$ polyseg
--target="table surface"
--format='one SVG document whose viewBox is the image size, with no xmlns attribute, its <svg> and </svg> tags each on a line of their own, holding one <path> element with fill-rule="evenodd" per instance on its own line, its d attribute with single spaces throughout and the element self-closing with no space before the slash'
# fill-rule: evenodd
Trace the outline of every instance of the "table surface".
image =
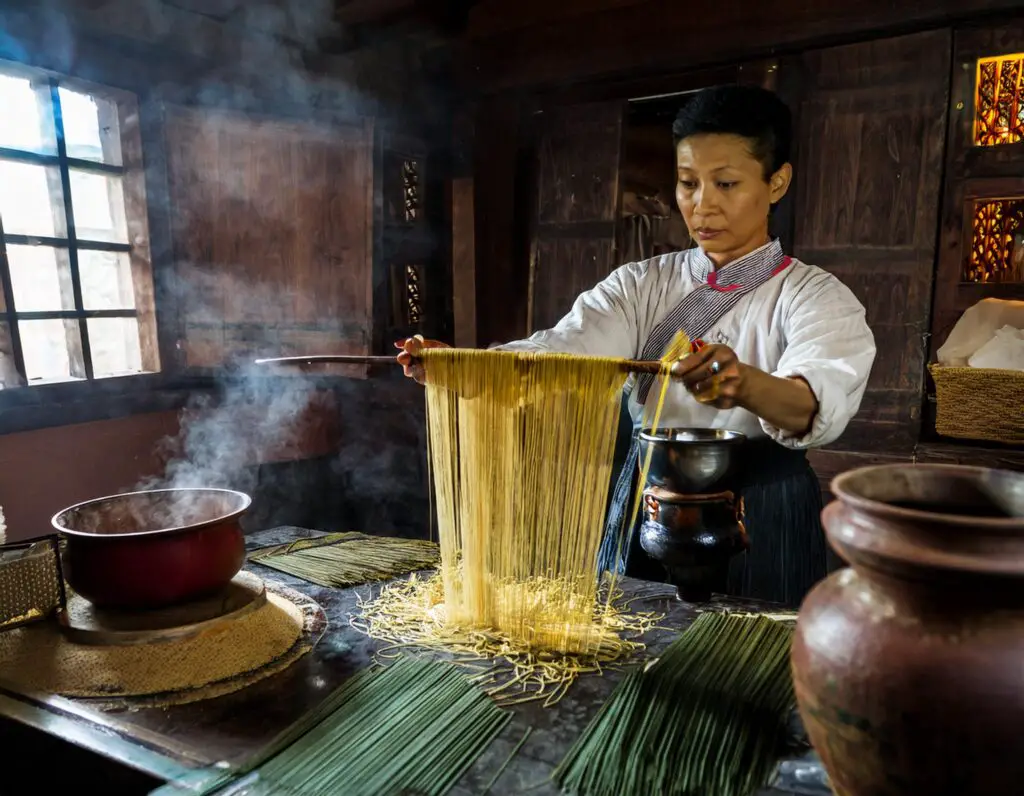
<svg viewBox="0 0 1024 796">
<path fill-rule="evenodd" d="M 326 697 L 351 674 L 369 665 L 379 644 L 351 627 L 348 619 L 360 600 L 379 592 L 379 584 L 343 589 L 326 588 L 253 564 L 248 568 L 268 580 L 278 581 L 313 598 L 323 607 L 330 625 L 316 648 L 284 671 L 233 694 L 206 701 L 174 707 L 105 711 L 85 700 L 69 700 L 45 694 L 26 694 L 0 683 L 0 714 L 40 729 L 166 781 L 189 779 L 190 772 L 223 762 L 240 763 Z M 548 776 L 622 678 L 621 670 L 581 677 L 558 704 L 545 709 L 539 701 L 513 706 L 514 718 L 452 791 L 453 796 L 480 795 L 530 727 L 532 731 L 489 792 L 495 794 L 529 793 L 533 796 L 549 796 L 558 792 Z M 637 608 L 666 614 L 658 629 L 645 633 L 646 655 L 656 655 L 696 618 L 697 607 L 675 600 L 670 586 L 626 579 L 621 586 Z M 781 765 L 774 786 L 761 792 L 762 796 L 787 793 L 828 794 L 829 790 L 813 783 L 820 778 L 820 765 L 811 751 L 797 749 Z M 250 550 L 322 533 L 287 527 L 254 533 L 246 539 Z M 771 612 L 779 609 L 763 603 L 715 597 L 717 604 L 736 610 Z"/>
</svg>

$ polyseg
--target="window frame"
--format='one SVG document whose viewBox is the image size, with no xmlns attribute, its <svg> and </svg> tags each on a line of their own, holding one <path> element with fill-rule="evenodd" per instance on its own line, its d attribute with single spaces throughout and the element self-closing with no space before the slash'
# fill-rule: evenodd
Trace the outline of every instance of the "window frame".
<svg viewBox="0 0 1024 796">
<path fill-rule="evenodd" d="M 129 213 L 128 180 L 134 166 L 142 173 L 141 150 L 132 159 L 124 149 L 126 111 L 138 115 L 138 98 L 122 89 L 95 85 L 46 70 L 7 61 L 0 61 L 0 74 L 27 79 L 49 94 L 47 100 L 55 146 L 53 155 L 0 146 L 0 159 L 51 168 L 59 175 L 63 207 L 54 203 L 51 209 L 64 215 L 64 237 L 7 233 L 0 217 L 0 286 L 3 301 L 0 320 L 6 324 L 11 353 L 19 383 L 0 390 L 0 410 L 52 401 L 62 402 L 77 396 L 122 394 L 142 387 L 150 389 L 162 380 L 162 359 L 157 338 L 156 308 L 151 286 L 155 276 L 151 265 L 148 235 L 148 205 L 144 190 L 134 214 Z M 18 311 L 12 283 L 8 251 L 10 245 L 47 246 L 65 254 L 74 307 L 69 309 L 38 311 Z M 68 156 L 60 92 L 61 87 L 113 103 L 118 108 L 116 133 L 122 145 L 121 165 Z M 120 177 L 124 188 L 129 240 L 119 243 L 78 237 L 71 191 L 71 170 Z M 80 343 L 80 372 L 67 379 L 28 382 L 20 323 L 35 320 L 60 320 L 76 324 Z M 136 298 L 134 308 L 110 309 L 85 309 L 78 256 L 85 251 L 117 252 L 132 259 L 132 280 Z M 148 346 L 140 372 L 96 377 L 87 321 L 105 318 L 136 318 L 141 345 Z M 148 280 L 149 306 L 139 306 L 139 276 Z M 144 235 L 132 235 L 132 220 L 143 225 Z M 141 256 L 146 272 L 139 274 L 135 261 Z M 32 396 L 18 394 L 28 387 Z"/>
</svg>

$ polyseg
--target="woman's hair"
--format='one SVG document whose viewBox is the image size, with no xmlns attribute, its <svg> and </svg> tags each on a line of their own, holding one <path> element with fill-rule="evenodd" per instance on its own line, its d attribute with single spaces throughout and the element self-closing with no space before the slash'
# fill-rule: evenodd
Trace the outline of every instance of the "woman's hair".
<svg viewBox="0 0 1024 796">
<path fill-rule="evenodd" d="M 751 154 L 763 165 L 766 179 L 788 162 L 790 157 L 792 117 L 788 107 L 775 93 L 754 85 L 725 85 L 702 90 L 695 94 L 679 112 L 673 124 L 672 131 L 675 144 L 691 136 L 701 134 L 730 134 L 742 137 L 749 142 Z"/>
</svg>

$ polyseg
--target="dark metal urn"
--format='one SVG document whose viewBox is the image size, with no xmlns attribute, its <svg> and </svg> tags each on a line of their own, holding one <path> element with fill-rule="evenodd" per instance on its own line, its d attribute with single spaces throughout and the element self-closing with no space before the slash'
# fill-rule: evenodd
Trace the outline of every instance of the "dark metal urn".
<svg viewBox="0 0 1024 796">
<path fill-rule="evenodd" d="M 730 560 L 750 547 L 744 526 L 742 497 L 737 494 L 735 480 L 739 452 L 746 439 L 743 434 L 724 430 L 671 428 L 653 432 L 641 431 L 639 461 L 641 469 L 648 454 L 652 457 L 643 494 L 644 513 L 640 536 L 641 548 L 653 559 L 662 564 L 680 599 L 689 602 L 702 602 L 725 590 Z"/>
</svg>

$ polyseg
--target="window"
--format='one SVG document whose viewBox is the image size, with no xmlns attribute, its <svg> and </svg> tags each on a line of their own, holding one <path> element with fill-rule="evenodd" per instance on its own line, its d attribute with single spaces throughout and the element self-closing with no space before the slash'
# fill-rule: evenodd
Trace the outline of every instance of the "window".
<svg viewBox="0 0 1024 796">
<path fill-rule="evenodd" d="M 974 142 L 976 146 L 991 146 L 1016 143 L 1024 140 L 1024 98 L 1022 92 L 1024 54 L 978 58 L 976 76 Z"/>
<path fill-rule="evenodd" d="M 130 95 L 73 83 L 46 73 L 0 62 L 0 242 L 0 386 L 8 387 L 119 376 L 159 370 L 137 105 Z"/>
<path fill-rule="evenodd" d="M 965 283 L 1004 284 L 1024 284 L 1024 198 L 1015 192 L 1001 198 L 987 195 L 1000 180 L 988 180 L 984 190 L 968 203 L 964 214 L 971 221 L 969 254 L 964 258 L 961 280 Z M 973 146 L 983 148 L 1024 143 L 1024 54 L 1018 54 L 978 57 L 974 91 L 975 108 Z M 1003 160 L 1016 170 L 1012 155 Z"/>
<path fill-rule="evenodd" d="M 981 200 L 975 202 L 972 226 L 972 242 L 963 277 L 963 282 L 1000 283 L 1024 283 L 1024 199 L 1013 198 L 1009 199 Z"/>
</svg>

